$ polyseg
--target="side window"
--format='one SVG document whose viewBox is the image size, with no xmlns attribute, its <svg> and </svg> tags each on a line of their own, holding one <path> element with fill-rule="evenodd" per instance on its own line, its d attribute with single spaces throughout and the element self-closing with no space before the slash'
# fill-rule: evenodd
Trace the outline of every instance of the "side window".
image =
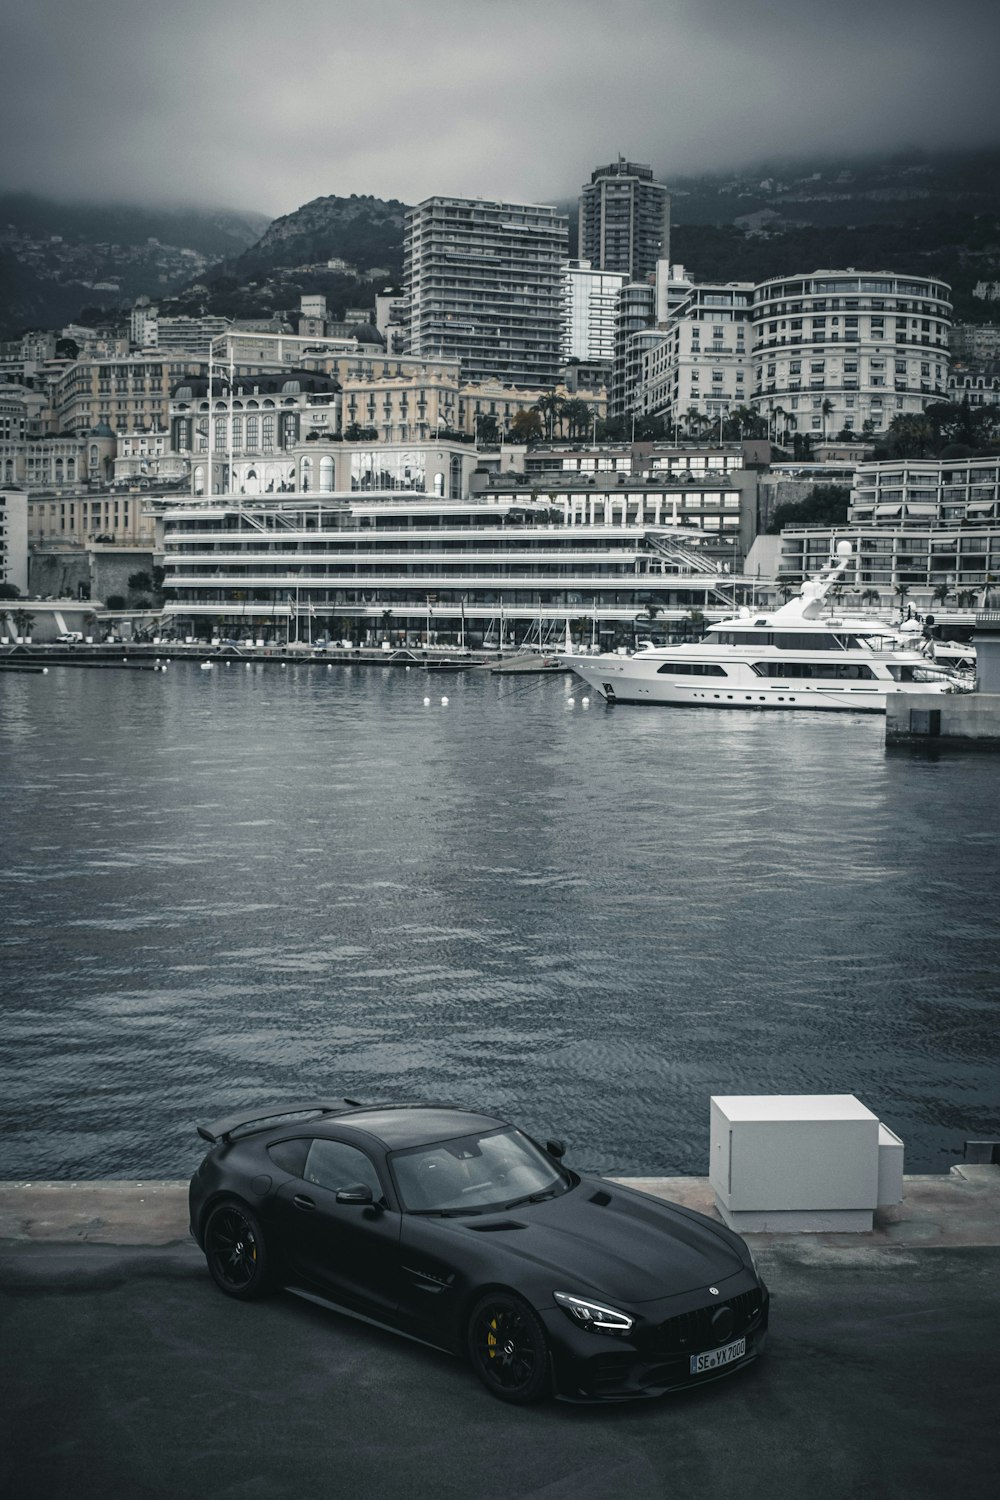
<svg viewBox="0 0 1000 1500">
<path fill-rule="evenodd" d="M 307 1154 L 311 1143 L 310 1138 L 295 1138 L 274 1143 L 268 1149 L 268 1153 L 278 1169 L 299 1177 L 302 1176 Z"/>
<path fill-rule="evenodd" d="M 306 1180 L 333 1192 L 359 1184 L 370 1186 L 376 1202 L 382 1198 L 383 1190 L 374 1166 L 366 1154 L 355 1147 L 336 1140 L 317 1138 L 312 1141 L 306 1162 L 304 1176 Z"/>
</svg>

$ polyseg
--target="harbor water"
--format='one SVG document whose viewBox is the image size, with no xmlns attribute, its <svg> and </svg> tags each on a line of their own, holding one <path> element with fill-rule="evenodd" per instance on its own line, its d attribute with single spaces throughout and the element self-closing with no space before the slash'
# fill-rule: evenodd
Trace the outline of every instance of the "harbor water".
<svg viewBox="0 0 1000 1500">
<path fill-rule="evenodd" d="M 482 1107 L 569 1141 L 571 1163 L 611 1174 L 706 1173 L 710 1094 L 854 1092 L 905 1140 L 908 1172 L 946 1171 L 968 1138 L 1000 1135 L 1000 756 L 886 750 L 880 717 L 608 707 L 572 677 L 508 678 L 388 667 L 173 663 L 164 673 L 54 668 L 45 676 L 0 675 L 0 1004 L 0 1177 L 98 1178 L 188 1175 L 202 1154 L 193 1126 L 246 1106 L 298 1097 L 435 1098 Z"/>
</svg>

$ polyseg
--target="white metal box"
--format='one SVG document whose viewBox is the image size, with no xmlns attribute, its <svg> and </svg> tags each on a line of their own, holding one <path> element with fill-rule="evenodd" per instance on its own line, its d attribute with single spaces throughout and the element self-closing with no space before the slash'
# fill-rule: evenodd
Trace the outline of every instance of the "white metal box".
<svg viewBox="0 0 1000 1500">
<path fill-rule="evenodd" d="M 710 1176 L 720 1214 L 735 1229 L 870 1230 L 879 1187 L 879 1120 L 853 1095 L 757 1095 L 711 1097 Z"/>
<path fill-rule="evenodd" d="M 902 1140 L 880 1121 L 878 1136 L 878 1191 L 877 1202 L 878 1206 L 900 1203 L 903 1197 L 904 1162 L 904 1146 Z"/>
</svg>

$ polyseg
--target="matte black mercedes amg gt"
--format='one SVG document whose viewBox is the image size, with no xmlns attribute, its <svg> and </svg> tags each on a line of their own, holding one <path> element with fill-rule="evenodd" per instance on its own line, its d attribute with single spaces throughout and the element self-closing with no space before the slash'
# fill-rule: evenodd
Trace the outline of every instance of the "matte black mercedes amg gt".
<svg viewBox="0 0 1000 1500">
<path fill-rule="evenodd" d="M 562 1142 L 540 1143 L 499 1119 L 435 1104 L 373 1104 L 341 1100 L 287 1105 L 236 1116 L 198 1130 L 210 1147 L 190 1186 L 191 1228 L 218 1286 L 230 1296 L 251 1300 L 280 1285 L 467 1358 L 491 1393 L 509 1402 L 530 1402 L 550 1392 L 570 1400 L 622 1400 L 702 1384 L 752 1363 L 765 1347 L 769 1297 L 742 1238 L 701 1214 L 564 1167 Z"/>
</svg>

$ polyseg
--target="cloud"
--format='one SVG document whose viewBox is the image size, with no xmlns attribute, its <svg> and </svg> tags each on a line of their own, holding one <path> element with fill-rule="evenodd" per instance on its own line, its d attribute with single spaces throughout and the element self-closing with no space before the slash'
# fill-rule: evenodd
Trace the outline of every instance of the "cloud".
<svg viewBox="0 0 1000 1500">
<path fill-rule="evenodd" d="M 6 23 L 4 186 L 90 200 L 186 201 L 283 213 L 320 194 L 362 192 L 414 202 L 435 192 L 546 200 L 574 196 L 595 165 L 622 153 L 651 163 L 662 178 L 771 156 L 880 150 L 910 143 L 932 148 L 1000 143 L 994 64 L 1000 33 L 1000 8 L 984 0 L 955 0 L 946 10 L 930 0 L 655 0 L 490 0 L 284 0 L 174 0 L 169 7 L 140 0 L 33 0 Z"/>
</svg>

